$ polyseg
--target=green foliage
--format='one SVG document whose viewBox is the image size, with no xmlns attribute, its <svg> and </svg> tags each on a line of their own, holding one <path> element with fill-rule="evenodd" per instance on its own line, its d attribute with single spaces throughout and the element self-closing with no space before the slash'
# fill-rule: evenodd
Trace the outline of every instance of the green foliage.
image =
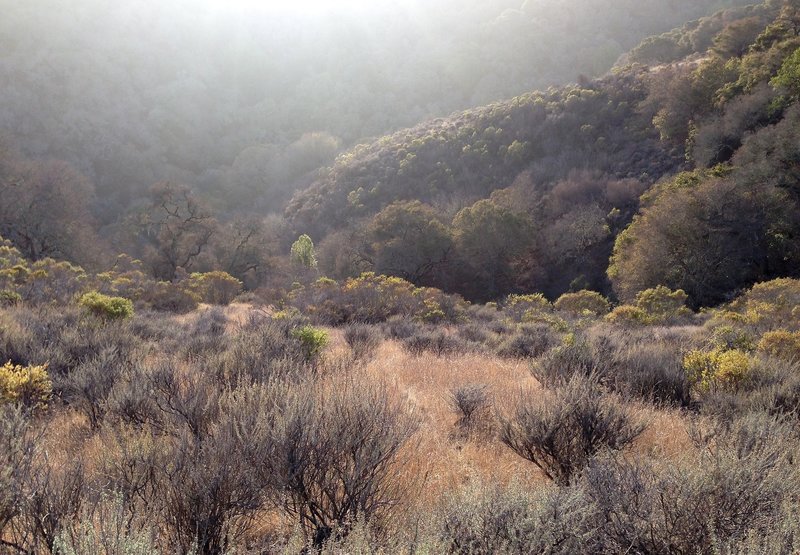
<svg viewBox="0 0 800 555">
<path fill-rule="evenodd" d="M 649 322 L 649 318 L 646 312 L 639 307 L 632 305 L 621 305 L 614 308 L 605 318 L 605 320 L 611 323 L 625 326 L 626 325 L 645 325 Z"/>
<path fill-rule="evenodd" d="M 309 236 L 305 234 L 303 234 L 291 245 L 290 258 L 292 262 L 306 269 L 315 269 L 317 266 L 317 262 L 313 242 Z"/>
<path fill-rule="evenodd" d="M 294 329 L 291 333 L 292 337 L 300 341 L 307 360 L 311 360 L 315 359 L 329 342 L 329 336 L 326 331 L 312 326 L 303 326 Z"/>
<path fill-rule="evenodd" d="M 796 361 L 800 360 L 800 332 L 792 332 L 785 330 L 774 330 L 764 334 L 757 345 L 757 350 L 775 357 L 790 361 Z"/>
<path fill-rule="evenodd" d="M 675 291 L 663 286 L 657 286 L 657 287 L 645 290 L 638 293 L 636 297 L 636 306 L 645 311 L 653 321 L 663 322 L 686 315 L 689 311 L 686 307 L 688 296 L 684 291 L 679 289 Z"/>
<path fill-rule="evenodd" d="M 22 297 L 17 292 L 9 290 L 0 290 L 0 306 L 10 306 L 18 304 L 22 301 Z"/>
<path fill-rule="evenodd" d="M 701 391 L 707 391 L 718 386 L 735 388 L 739 384 L 748 376 L 752 367 L 752 363 L 747 353 L 737 349 L 730 350 L 718 348 L 711 351 L 692 350 L 685 354 L 683 361 L 683 366 L 691 383 Z"/>
<path fill-rule="evenodd" d="M 47 407 L 52 394 L 52 383 L 47 371 L 47 365 L 36 365 L 28 366 L 16 365 L 9 362 L 0 367 L 0 404 L 5 403 L 17 404 L 27 409 L 34 410 L 41 410 Z"/>
<path fill-rule="evenodd" d="M 102 294 L 95 291 L 84 294 L 79 300 L 79 304 L 96 316 L 100 317 L 107 320 L 116 320 L 129 318 L 133 316 L 134 310 L 132 301 L 121 297 L 114 297 Z"/>
<path fill-rule="evenodd" d="M 575 293 L 567 293 L 558 298 L 553 305 L 555 309 L 561 311 L 569 312 L 576 315 L 602 316 L 608 313 L 610 309 L 609 301 L 599 293 L 594 291 L 583 290 Z"/>
<path fill-rule="evenodd" d="M 213 271 L 204 273 L 194 273 L 189 276 L 188 286 L 189 290 L 198 295 L 203 302 L 220 305 L 226 305 L 233 301 L 242 291 L 242 282 L 224 271 Z"/>
<path fill-rule="evenodd" d="M 797 98 L 800 94 L 800 47 L 789 56 L 785 60 L 777 74 L 770 82 L 774 87 L 778 87 L 787 91 L 792 97 Z"/>
</svg>

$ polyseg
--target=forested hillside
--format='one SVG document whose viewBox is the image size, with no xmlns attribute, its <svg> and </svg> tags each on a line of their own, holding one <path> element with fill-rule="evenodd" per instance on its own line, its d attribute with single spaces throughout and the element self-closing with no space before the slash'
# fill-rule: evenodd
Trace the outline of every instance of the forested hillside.
<svg viewBox="0 0 800 555">
<path fill-rule="evenodd" d="M 33 0 L 3 7 L 0 19 L 0 127 L 6 138 L 0 146 L 0 555 L 486 555 L 763 555 L 800 553 L 800 11 L 800 0 L 768 0 L 763 3 L 634 0 L 349 1 L 261 2 L 140 0 L 124 2 Z"/>
<path fill-rule="evenodd" d="M 485 301 L 518 291 L 542 291 L 551 296 L 586 287 L 631 299 L 638 291 L 660 284 L 687 290 L 694 305 L 715 304 L 756 281 L 800 272 L 798 255 L 797 92 L 800 12 L 794 3 L 773 2 L 728 10 L 640 44 L 607 77 L 541 93 L 531 93 L 402 131 L 344 153 L 320 180 L 292 200 L 286 214 L 294 228 L 320 240 L 320 261 L 326 274 L 343 277 L 367 270 L 388 273 Z"/>
<path fill-rule="evenodd" d="M 0 76 L 3 94 L 0 106 L 0 137 L 28 157 L 65 160 L 95 185 L 97 225 L 110 225 L 138 206 L 152 184 L 166 180 L 191 186 L 225 214 L 279 212 L 293 190 L 308 185 L 310 173 L 332 161 L 337 152 L 366 137 L 378 136 L 428 119 L 528 91 L 606 73 L 619 55 L 647 36 L 744 0 L 615 1 L 581 0 L 562 2 L 508 0 L 377 3 L 357 16 L 332 8 L 302 15 L 241 7 L 235 2 L 153 1 L 116 3 L 88 0 L 67 7 L 57 0 L 36 0 L 6 3 L 0 23 Z"/>
</svg>

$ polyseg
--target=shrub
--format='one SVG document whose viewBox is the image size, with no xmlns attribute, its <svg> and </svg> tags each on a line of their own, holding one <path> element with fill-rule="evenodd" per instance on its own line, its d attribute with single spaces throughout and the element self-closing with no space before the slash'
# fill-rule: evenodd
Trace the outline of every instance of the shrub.
<svg viewBox="0 0 800 555">
<path fill-rule="evenodd" d="M 498 348 L 497 352 L 499 356 L 507 358 L 534 358 L 543 354 L 557 343 L 556 335 L 549 326 L 542 324 L 537 325 L 526 325 L 520 326 L 514 334 L 503 341 Z"/>
<path fill-rule="evenodd" d="M 607 385 L 621 394 L 661 405 L 689 406 L 690 400 L 690 383 L 681 363 L 681 357 L 674 347 L 657 343 L 628 344 L 616 349 L 610 358 L 610 367 L 603 377 Z"/>
<path fill-rule="evenodd" d="M 764 334 L 756 347 L 758 351 L 789 361 L 800 360 L 800 332 L 790 332 L 786 330 L 776 330 Z"/>
<path fill-rule="evenodd" d="M 710 352 L 697 350 L 690 351 L 684 356 L 683 366 L 691 383 L 702 391 L 707 391 L 716 385 L 736 387 L 748 374 L 752 363 L 747 353 L 736 349 L 732 350 L 716 349 Z"/>
<path fill-rule="evenodd" d="M 143 300 L 154 310 L 181 314 L 191 312 L 197 308 L 199 300 L 196 295 L 182 288 L 175 284 L 167 282 L 159 282 L 147 290 L 143 296 Z"/>
<path fill-rule="evenodd" d="M 570 485 L 593 457 L 603 449 L 620 450 L 639 436 L 645 427 L 617 398 L 604 392 L 593 379 L 577 375 L 562 386 L 556 388 L 548 395 L 529 395 L 518 399 L 510 417 L 503 419 L 501 429 L 501 441 L 522 457 L 534 463 L 549 478 L 560 485 Z"/>
<path fill-rule="evenodd" d="M 600 367 L 591 347 L 584 339 L 575 339 L 550 350 L 537 360 L 531 363 L 531 371 L 535 378 L 543 385 L 547 387 L 564 385 L 576 376 L 588 377 L 593 375 L 598 376 L 602 374 Z"/>
<path fill-rule="evenodd" d="M 402 345 L 407 351 L 416 356 L 419 356 L 426 352 L 432 353 L 437 356 L 443 356 L 463 354 L 475 350 L 479 350 L 479 346 L 471 344 L 463 339 L 448 333 L 444 330 L 438 329 L 424 329 L 416 331 L 414 334 L 402 340 Z"/>
<path fill-rule="evenodd" d="M 673 291 L 666 287 L 662 286 L 657 287 L 645 290 L 638 293 L 636 297 L 636 305 L 647 313 L 650 318 L 656 321 L 663 322 L 688 314 L 688 310 L 686 303 L 688 299 L 688 295 L 682 290 Z"/>
<path fill-rule="evenodd" d="M 530 321 L 540 314 L 546 313 L 552 311 L 552 306 L 548 300 L 540 293 L 535 294 L 521 295 L 513 294 L 508 296 L 503 303 L 503 309 L 505 313 L 515 321 L 519 322 L 524 321 Z"/>
<path fill-rule="evenodd" d="M 329 334 L 324 330 L 307 325 L 293 329 L 290 335 L 300 341 L 306 360 L 311 360 L 316 358 L 329 341 Z"/>
<path fill-rule="evenodd" d="M 747 423 L 735 423 L 729 431 L 715 437 L 714 443 L 699 452 L 699 460 L 659 461 L 603 458 L 595 460 L 584 473 L 584 489 L 589 500 L 597 506 L 598 526 L 604 553 L 718 553 L 720 540 L 735 546 L 748 538 L 772 533 L 788 503 L 798 496 L 797 482 L 786 454 L 796 443 L 780 424 L 758 417 Z"/>
<path fill-rule="evenodd" d="M 107 320 L 113 320 L 130 318 L 133 314 L 134 310 L 132 301 L 121 297 L 114 297 L 105 295 L 95 291 L 84 294 L 79 300 L 79 304 L 87 309 L 94 315 Z"/>
<path fill-rule="evenodd" d="M 475 431 L 482 427 L 488 427 L 488 420 L 491 403 L 491 399 L 488 386 L 484 384 L 466 384 L 451 389 L 448 397 L 449 403 L 453 410 L 459 415 L 459 419 L 456 425 L 463 430 L 468 433 Z"/>
<path fill-rule="evenodd" d="M 580 490 L 565 488 L 527 491 L 519 487 L 484 489 L 473 486 L 462 493 L 451 498 L 445 506 L 439 535 L 445 544 L 439 552 L 467 555 L 489 554 L 508 555 L 524 553 L 546 553 L 554 555 L 590 552 L 590 546 L 594 544 L 593 511 L 590 503 L 585 499 Z"/>
<path fill-rule="evenodd" d="M 19 294 L 14 291 L 3 289 L 5 290 L 0 290 L 0 307 L 5 306 L 11 306 L 16 305 L 22 302 L 22 298 Z"/>
<path fill-rule="evenodd" d="M 213 271 L 204 273 L 192 273 L 189 278 L 188 283 L 189 290 L 196 294 L 202 301 L 210 304 L 221 305 L 229 305 L 242 291 L 242 282 L 224 271 Z"/>
<path fill-rule="evenodd" d="M 583 290 L 575 293 L 567 293 L 558 298 L 554 304 L 556 310 L 569 312 L 576 315 L 582 315 L 601 316 L 606 314 L 610 311 L 610 306 L 608 300 L 600 294 L 593 291 Z"/>
<path fill-rule="evenodd" d="M 264 475 L 275 482 L 276 490 L 284 497 L 279 504 L 291 518 L 296 518 L 318 548 L 336 531 L 345 536 L 358 518 L 368 523 L 404 500 L 405 488 L 410 485 L 406 480 L 400 481 L 398 474 L 401 453 L 416 432 L 417 426 L 404 404 L 390 397 L 384 384 L 369 383 L 364 377 L 348 376 L 330 384 L 304 385 L 291 390 L 266 433 L 268 448 L 261 462 Z"/>
<path fill-rule="evenodd" d="M 0 367 L 0 403 L 12 403 L 31 410 L 45 409 L 52 395 L 52 383 L 48 374 L 46 365 L 36 366 L 27 366 L 15 365 L 9 362 Z"/>
<path fill-rule="evenodd" d="M 613 324 L 624 326 L 637 326 L 647 324 L 649 320 L 646 312 L 641 308 L 631 305 L 621 305 L 614 308 L 605 318 L 606 321 Z"/>
<path fill-rule="evenodd" d="M 29 420 L 22 410 L 18 407 L 0 404 L 0 538 L 6 538 L 9 526 L 22 512 L 28 493 L 25 488 L 36 451 L 39 435 L 32 432 Z"/>
<path fill-rule="evenodd" d="M 344 329 L 344 336 L 356 359 L 361 360 L 365 360 L 371 358 L 381 343 L 382 339 L 382 335 L 377 327 L 366 325 L 351 325 Z"/>
</svg>

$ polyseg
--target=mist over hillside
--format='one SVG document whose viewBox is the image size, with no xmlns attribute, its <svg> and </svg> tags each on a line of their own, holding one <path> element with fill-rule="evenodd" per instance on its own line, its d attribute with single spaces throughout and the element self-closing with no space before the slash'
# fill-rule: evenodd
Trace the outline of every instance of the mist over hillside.
<svg viewBox="0 0 800 555">
<path fill-rule="evenodd" d="M 7 3 L 0 26 L 0 79 L 4 83 L 0 119 L 0 136 L 27 156 L 65 160 L 95 183 L 99 201 L 94 213 L 107 224 L 129 210 L 154 182 L 168 180 L 188 184 L 227 210 L 279 213 L 292 190 L 308 183 L 308 173 L 332 161 L 337 152 L 353 143 L 458 110 L 577 79 L 581 73 L 592 78 L 608 70 L 620 54 L 650 34 L 659 33 L 732 2 L 707 1 L 647 2 L 557 2 L 506 0 L 466 3 L 453 1 L 380 3 L 359 12 L 332 8 L 314 12 L 257 8 L 255 4 L 138 0 L 134 2 L 37 0 Z"/>
</svg>

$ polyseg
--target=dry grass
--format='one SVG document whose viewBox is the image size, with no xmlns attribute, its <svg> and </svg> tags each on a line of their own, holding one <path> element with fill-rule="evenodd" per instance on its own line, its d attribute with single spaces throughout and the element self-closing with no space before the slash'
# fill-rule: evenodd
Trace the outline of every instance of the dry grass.
<svg viewBox="0 0 800 555">
<path fill-rule="evenodd" d="M 527 482 L 542 478 L 537 469 L 508 450 L 495 438 L 482 438 L 470 441 L 454 439 L 453 434 L 458 417 L 449 405 L 448 394 L 454 387 L 471 383 L 486 384 L 493 398 L 500 400 L 507 398 L 522 388 L 536 390 L 539 386 L 528 371 L 526 363 L 473 354 L 445 358 L 427 354 L 420 356 L 409 355 L 396 341 L 385 341 L 378 350 L 375 359 L 367 365 L 366 372 L 377 379 L 391 380 L 408 399 L 421 421 L 417 448 L 409 462 L 415 474 L 425 476 L 425 485 L 417 502 L 422 506 L 434 506 L 445 493 L 461 487 L 472 480 L 501 483 L 514 481 Z"/>
</svg>

